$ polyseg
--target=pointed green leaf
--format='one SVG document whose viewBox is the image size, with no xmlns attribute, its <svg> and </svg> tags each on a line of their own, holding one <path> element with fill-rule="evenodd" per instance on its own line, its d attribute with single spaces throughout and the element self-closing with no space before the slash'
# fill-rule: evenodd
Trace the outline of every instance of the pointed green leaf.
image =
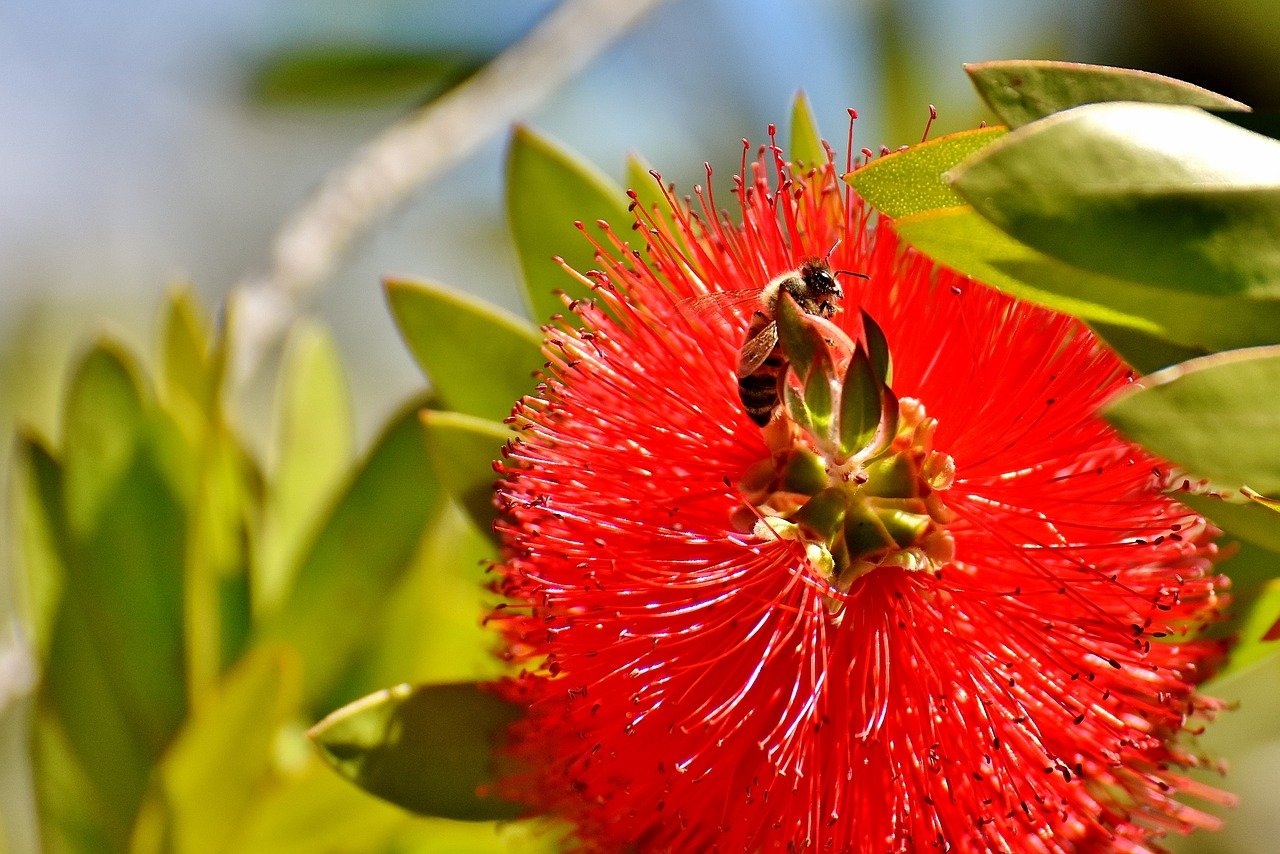
<svg viewBox="0 0 1280 854">
<path fill-rule="evenodd" d="M 622 238 L 629 236 L 632 219 L 624 192 L 598 169 L 555 142 L 525 126 L 516 127 L 508 152 L 506 187 L 507 214 L 524 281 L 526 300 L 535 321 L 542 324 L 553 314 L 565 314 L 564 304 L 552 291 L 563 290 L 575 298 L 590 297 L 590 289 L 566 273 L 552 258 L 559 257 L 580 273 L 598 268 L 593 245 L 574 226 L 575 221 L 583 223 L 590 234 L 600 236 L 596 221 L 607 221 Z"/>
<path fill-rule="evenodd" d="M 804 385 L 804 400 L 816 442 L 820 445 L 825 445 L 832 432 L 833 422 L 833 402 L 832 386 L 835 370 L 827 350 L 816 351 L 818 355 L 810 369 Z"/>
<path fill-rule="evenodd" d="M 197 442 L 216 405 L 221 378 L 220 365 L 212 352 L 211 332 L 208 321 L 193 292 L 188 287 L 171 291 L 163 315 L 160 340 L 163 397 L 192 442 Z"/>
<path fill-rule="evenodd" d="M 926 211 L 962 205 L 963 201 L 943 178 L 944 174 L 973 154 L 1008 133 L 1004 127 L 991 127 L 949 134 L 881 157 L 845 176 L 845 180 L 865 199 L 880 212 L 891 217 L 898 218 Z"/>
<path fill-rule="evenodd" d="M 1093 321 L 1087 324 L 1094 333 L 1119 354 L 1139 373 L 1151 373 L 1162 368 L 1205 355 L 1210 352 L 1207 348 L 1186 346 L 1177 344 L 1135 328 Z"/>
<path fill-rule="evenodd" d="M 435 284 L 392 279 L 386 282 L 386 297 L 400 333 L 440 398 L 441 407 L 497 421 L 509 416 L 516 400 L 534 389 L 533 375 L 546 361 L 541 351 L 542 335 L 533 325 L 474 298 Z"/>
<path fill-rule="evenodd" d="M 1272 346 L 1215 354 L 1151 374 L 1105 406 L 1101 414 L 1123 434 L 1166 459 L 1218 485 L 1234 488 L 1246 483 L 1265 494 L 1280 494 L 1280 397 L 1270 392 L 1280 387 L 1280 347 Z"/>
<path fill-rule="evenodd" d="M 326 330 L 317 325 L 300 324 L 293 329 L 286 344 L 276 397 L 275 462 L 268 486 L 255 568 L 255 613 L 264 614 L 278 608 L 325 513 L 330 508 L 354 455 L 354 421 L 350 393 L 337 348 Z"/>
<path fill-rule="evenodd" d="M 1207 109 L 1248 110 L 1247 106 L 1235 100 L 1178 80 L 1147 72 L 1101 66 L 1051 61 L 1006 60 L 969 64 L 964 68 L 980 95 L 1003 122 L 1015 128 L 1057 112 L 1085 104 L 1110 101 L 1125 101 L 1188 105 Z"/>
<path fill-rule="evenodd" d="M 803 394 L 796 384 L 788 379 L 782 386 L 782 401 L 786 414 L 800 430 L 811 435 L 817 434 L 812 413 L 809 410 Z"/>
<path fill-rule="evenodd" d="M 253 810 L 262 789 L 272 780 L 277 733 L 287 720 L 297 714 L 298 663 L 292 650 L 259 646 L 228 673 L 213 696 L 185 724 L 157 768 L 134 830 L 131 852 L 141 854 L 152 852 L 233 850 L 229 845 L 245 816 Z"/>
<path fill-rule="evenodd" d="M 797 376 L 804 377 L 808 375 L 819 351 L 826 349 L 821 336 L 806 319 L 806 315 L 793 298 L 787 292 L 781 292 L 778 297 L 777 310 L 777 321 L 778 337 L 783 351 Z"/>
<path fill-rule="evenodd" d="M 265 619 L 258 636 L 260 641 L 285 642 L 301 652 L 304 664 L 303 695 L 308 708 L 323 702 L 360 647 L 367 641 L 368 625 L 385 605 L 387 597 L 408 568 L 426 526 L 437 515 L 441 502 L 440 488 L 428 462 L 417 413 L 423 403 L 415 402 L 393 417 L 344 488 L 338 501 L 328 514 L 304 556 L 293 587 L 279 611 Z"/>
<path fill-rule="evenodd" d="M 1280 554 L 1280 517 L 1272 510 L 1255 502 L 1228 501 L 1206 495 L 1175 493 L 1173 497 L 1207 518 L 1227 533 L 1276 552 Z"/>
<path fill-rule="evenodd" d="M 1010 294 L 1094 322 L 1135 329 L 1146 334 L 1206 352 L 1280 342 L 1280 302 L 1204 296 L 1158 289 L 1084 271 L 1052 259 L 1015 240 L 966 207 L 917 214 L 894 222 L 899 234 L 916 248 L 944 264 Z M 1126 357 L 1141 356 L 1121 351 Z"/>
<path fill-rule="evenodd" d="M 293 106 L 330 108 L 375 106 L 385 104 L 427 103 L 443 94 L 480 68 L 489 57 L 478 53 L 433 49 L 429 50 L 356 43 L 287 48 L 270 56 L 253 72 L 250 84 L 253 97 L 270 106 Z"/>
<path fill-rule="evenodd" d="M 1280 142 L 1246 131 L 1192 107 L 1111 103 L 1079 107 L 1013 132 L 949 173 L 955 189 L 981 214 L 1021 242 L 1077 267 L 1172 291 L 1273 298 L 1280 297 L 1280 243 L 1272 239 L 1280 230 Z"/>
<path fill-rule="evenodd" d="M 63 475 L 61 465 L 38 438 L 22 433 L 17 440 L 14 504 L 18 509 L 20 524 L 18 532 L 21 541 L 19 582 L 24 622 L 31 634 L 33 647 L 39 660 L 47 663 L 47 652 L 67 573 L 67 562 L 72 546 L 64 514 Z"/>
<path fill-rule="evenodd" d="M 112 341 L 102 341 L 87 354 L 76 368 L 70 380 L 64 412 L 64 437 L 68 517 L 76 533 L 88 532 L 95 526 L 113 490 L 135 458 L 144 429 L 145 414 L 140 370 L 130 355 Z"/>
<path fill-rule="evenodd" d="M 464 820 L 512 819 L 523 810 L 485 792 L 495 781 L 494 751 L 508 725 L 520 717 L 521 710 L 472 682 L 416 687 L 403 685 L 363 698 L 331 714 L 314 727 L 310 735 L 334 769 L 365 790 L 417 813 Z"/>
<path fill-rule="evenodd" d="M 502 447 L 514 434 L 500 423 L 462 414 L 427 409 L 421 413 L 426 436 L 427 453 L 432 466 L 445 490 L 461 505 L 480 530 L 492 536 L 493 524 L 497 517 L 497 509 L 494 503 L 494 484 L 498 477 L 493 468 L 494 461 L 500 459 Z"/>
<path fill-rule="evenodd" d="M 860 346 L 855 352 L 846 373 L 841 393 L 839 432 L 841 458 L 846 459 L 869 447 L 874 440 L 879 429 L 882 415 L 882 393 L 883 383 L 878 379 L 876 370 L 866 352 Z"/>
<path fill-rule="evenodd" d="M 887 340 L 881 328 L 871 315 L 863 308 L 861 315 L 864 337 L 866 341 L 866 350 L 870 360 L 874 375 L 878 378 L 881 384 L 890 384 L 892 379 L 892 366 L 891 355 Z"/>
<path fill-rule="evenodd" d="M 118 757 L 105 757 L 101 740 L 119 741 L 137 760 L 152 760 L 166 746 L 185 713 L 184 562 L 191 484 L 174 482 L 187 450 L 176 425 L 155 409 L 142 390 L 141 375 L 126 352 L 106 342 L 91 350 L 73 376 L 68 395 L 63 432 L 66 512 L 74 548 L 68 564 L 64 596 L 67 606 L 59 616 L 51 655 L 58 660 L 60 647 L 82 662 L 83 670 L 102 669 L 93 679 L 56 666 L 52 696 L 91 779 L 110 787 L 113 772 L 128 780 L 128 772 L 111 768 Z M 120 806 L 125 809 L 141 793 L 122 781 Z M 99 703 L 102 715 L 80 713 Z M 113 707 L 125 720 L 112 719 Z"/>
<path fill-rule="evenodd" d="M 791 162 L 801 167 L 821 166 L 827 162 L 827 155 L 822 143 L 822 139 L 807 95 L 802 90 L 797 92 L 792 102 L 790 117 L 790 138 L 788 153 Z"/>
</svg>

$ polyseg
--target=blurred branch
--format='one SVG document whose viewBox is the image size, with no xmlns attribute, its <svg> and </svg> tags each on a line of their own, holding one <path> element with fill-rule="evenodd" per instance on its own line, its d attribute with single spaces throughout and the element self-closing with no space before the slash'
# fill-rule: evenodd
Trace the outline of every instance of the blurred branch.
<svg viewBox="0 0 1280 854">
<path fill-rule="evenodd" d="M 353 243 L 426 182 L 461 160 L 487 138 L 539 104 L 662 0 L 564 0 L 536 28 L 459 86 L 392 125 L 356 152 L 351 161 L 331 174 L 312 197 L 285 222 L 274 241 L 270 268 L 265 275 L 247 277 L 232 296 L 235 317 L 237 373 L 241 378 L 252 372 L 267 350 L 277 342 L 307 295 L 331 275 Z"/>
</svg>

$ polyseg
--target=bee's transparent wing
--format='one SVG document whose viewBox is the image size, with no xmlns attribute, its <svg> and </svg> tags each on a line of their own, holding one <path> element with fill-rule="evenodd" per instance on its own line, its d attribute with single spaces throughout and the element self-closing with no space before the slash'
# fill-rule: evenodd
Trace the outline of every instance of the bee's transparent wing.
<svg viewBox="0 0 1280 854">
<path fill-rule="evenodd" d="M 740 351 L 737 374 L 739 378 L 748 376 L 757 370 L 764 362 L 772 352 L 778 343 L 778 328 L 776 322 L 771 322 L 766 325 L 744 343 Z"/>
<path fill-rule="evenodd" d="M 761 287 L 748 288 L 716 292 L 683 299 L 679 305 L 682 312 L 688 316 L 696 319 L 716 311 L 760 301 Z"/>
</svg>

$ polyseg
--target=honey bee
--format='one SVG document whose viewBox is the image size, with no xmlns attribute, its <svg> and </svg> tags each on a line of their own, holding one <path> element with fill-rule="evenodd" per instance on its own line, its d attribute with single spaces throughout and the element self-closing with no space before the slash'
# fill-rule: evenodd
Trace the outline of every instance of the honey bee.
<svg viewBox="0 0 1280 854">
<path fill-rule="evenodd" d="M 782 398 L 782 388 L 788 363 L 780 343 L 776 318 L 778 302 L 783 291 L 789 294 L 805 313 L 827 318 L 833 317 L 845 295 L 836 280 L 836 274 L 825 259 L 808 259 L 795 269 L 771 279 L 759 293 L 760 308 L 755 311 L 740 350 L 736 371 L 740 399 L 747 414 L 757 425 L 764 426 L 770 422 Z"/>
</svg>

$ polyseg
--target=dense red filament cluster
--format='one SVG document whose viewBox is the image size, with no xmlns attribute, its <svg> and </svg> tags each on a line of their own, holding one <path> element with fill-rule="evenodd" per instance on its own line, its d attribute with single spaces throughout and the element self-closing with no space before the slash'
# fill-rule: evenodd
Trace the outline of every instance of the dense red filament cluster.
<svg viewBox="0 0 1280 854">
<path fill-rule="evenodd" d="M 509 747 L 520 771 L 503 782 L 506 794 L 572 821 L 584 846 L 602 851 L 1150 851 L 1160 833 L 1214 824 L 1177 796 L 1217 797 L 1182 773 L 1199 760 L 1179 743 L 1180 734 L 1216 707 L 1194 691 L 1215 665 L 1219 647 L 1190 637 L 1221 608 L 1210 533 L 1202 519 L 1165 496 L 1162 464 L 1120 439 L 1093 412 L 1132 376 L 1082 325 L 929 265 L 840 187 L 833 166 L 796 176 L 771 146 L 736 179 L 737 217 L 720 212 L 708 188 L 662 212 L 638 209 L 638 234 L 628 243 L 606 231 L 593 283 L 599 299 L 572 306 L 583 326 L 549 331 L 545 384 L 517 407 L 500 492 L 506 553 L 498 586 L 512 601 L 492 616 L 522 674 L 499 687 L 529 708 Z M 945 495 L 956 559 L 933 573 L 882 567 L 854 582 L 837 617 L 797 541 L 759 538 L 730 523 L 744 502 L 736 484 L 769 450 L 739 402 L 733 368 L 754 305 L 720 301 L 715 311 L 689 311 L 705 294 L 755 287 L 834 246 L 832 267 L 869 274 L 842 280 L 846 303 L 834 322 L 855 324 L 863 308 L 882 326 L 893 356 L 892 391 L 919 400 L 938 421 L 935 446 L 955 460 L 955 480 Z"/>
</svg>

